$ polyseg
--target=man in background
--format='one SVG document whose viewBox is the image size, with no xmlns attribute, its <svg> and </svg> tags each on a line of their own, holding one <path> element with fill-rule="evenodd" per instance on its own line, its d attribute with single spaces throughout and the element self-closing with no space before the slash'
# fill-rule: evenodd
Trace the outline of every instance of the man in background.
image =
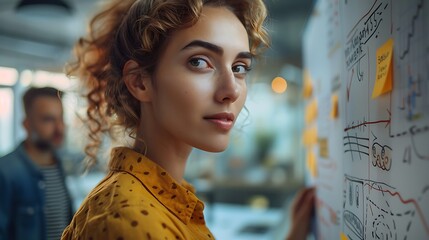
<svg viewBox="0 0 429 240">
<path fill-rule="evenodd" d="M 31 88 L 24 95 L 23 100 L 26 117 L 23 123 L 28 137 L 13 151 L 0 159 L 0 239 L 22 239 L 29 240 L 34 239 L 41 240 L 60 239 L 63 230 L 69 223 L 72 217 L 71 200 L 65 184 L 64 175 L 59 156 L 54 152 L 63 144 L 64 134 L 63 109 L 61 99 L 62 93 L 54 88 L 47 87 L 43 88 Z"/>
</svg>

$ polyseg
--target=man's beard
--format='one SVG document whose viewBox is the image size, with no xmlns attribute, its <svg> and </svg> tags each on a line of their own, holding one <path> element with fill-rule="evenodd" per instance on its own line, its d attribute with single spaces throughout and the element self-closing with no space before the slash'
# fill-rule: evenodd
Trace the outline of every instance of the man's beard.
<svg viewBox="0 0 429 240">
<path fill-rule="evenodd" d="M 42 139 L 38 139 L 34 141 L 33 142 L 33 143 L 38 150 L 43 151 L 49 151 L 53 150 L 53 148 L 52 144 L 48 141 Z"/>
<path fill-rule="evenodd" d="M 50 151 L 55 150 L 56 147 L 52 143 L 50 140 L 51 139 L 44 139 L 40 137 L 37 133 L 33 132 L 31 140 L 34 145 L 38 150 L 43 151 Z M 61 133 L 54 133 L 52 138 L 54 138 Z"/>
</svg>

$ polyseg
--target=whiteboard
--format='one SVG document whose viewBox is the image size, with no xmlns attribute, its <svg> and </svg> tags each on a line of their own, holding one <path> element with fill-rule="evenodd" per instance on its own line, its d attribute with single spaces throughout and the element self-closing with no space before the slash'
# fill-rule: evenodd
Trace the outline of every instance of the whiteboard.
<svg viewBox="0 0 429 240">
<path fill-rule="evenodd" d="M 304 34 L 304 54 L 305 82 L 311 82 L 311 86 L 303 86 L 311 89 L 311 94 L 306 96 L 308 106 L 316 102 L 317 107 L 308 107 L 306 114 L 316 116 L 307 120 L 306 130 L 317 129 L 317 140 L 311 140 L 312 133 L 303 134 L 308 157 L 307 162 L 311 182 L 317 187 L 317 239 L 429 239 L 429 2 L 425 0 L 318 0 Z M 386 49 L 390 40 L 393 44 L 390 52 L 392 59 L 388 69 L 392 70 L 391 77 L 382 86 L 389 90 L 373 98 L 375 86 L 381 86 L 376 79 L 382 68 L 380 52 Z M 390 89 L 387 82 L 393 85 Z"/>
</svg>

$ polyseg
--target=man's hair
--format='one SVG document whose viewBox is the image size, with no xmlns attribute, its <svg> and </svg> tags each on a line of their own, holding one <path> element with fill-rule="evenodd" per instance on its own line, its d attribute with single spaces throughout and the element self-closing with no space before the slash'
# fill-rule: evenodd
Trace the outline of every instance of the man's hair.
<svg viewBox="0 0 429 240">
<path fill-rule="evenodd" d="M 63 92 L 58 90 L 58 89 L 51 87 L 47 87 L 39 88 L 31 87 L 31 88 L 27 90 L 23 96 L 23 102 L 24 108 L 26 115 L 28 115 L 30 111 L 32 106 L 37 98 L 42 97 L 53 97 L 59 99 L 57 100 L 61 100 L 63 95 Z"/>
</svg>

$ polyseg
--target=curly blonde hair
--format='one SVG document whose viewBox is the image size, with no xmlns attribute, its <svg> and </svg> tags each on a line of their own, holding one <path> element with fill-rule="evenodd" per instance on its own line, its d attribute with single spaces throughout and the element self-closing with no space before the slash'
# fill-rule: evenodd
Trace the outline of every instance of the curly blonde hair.
<svg viewBox="0 0 429 240">
<path fill-rule="evenodd" d="M 138 63 L 140 68 L 151 75 L 154 71 L 163 45 L 168 37 L 173 31 L 191 26 L 197 22 L 201 14 L 203 6 L 210 6 L 227 7 L 236 15 L 245 27 L 249 36 L 250 50 L 253 55 L 258 55 L 261 49 L 268 46 L 269 42 L 267 33 L 264 27 L 264 22 L 267 15 L 266 9 L 262 0 L 113 0 L 99 13 L 91 20 L 88 36 L 79 39 L 75 47 L 76 60 L 68 65 L 67 72 L 68 76 L 75 75 L 80 79 L 87 90 L 85 94 L 89 105 L 87 111 L 90 142 L 85 149 L 86 154 L 95 162 L 96 155 L 101 143 L 101 133 L 111 133 L 113 126 L 121 126 L 131 135 L 135 134 L 140 120 L 140 103 L 131 95 L 122 79 L 122 70 L 127 60 L 133 60 Z"/>
</svg>

